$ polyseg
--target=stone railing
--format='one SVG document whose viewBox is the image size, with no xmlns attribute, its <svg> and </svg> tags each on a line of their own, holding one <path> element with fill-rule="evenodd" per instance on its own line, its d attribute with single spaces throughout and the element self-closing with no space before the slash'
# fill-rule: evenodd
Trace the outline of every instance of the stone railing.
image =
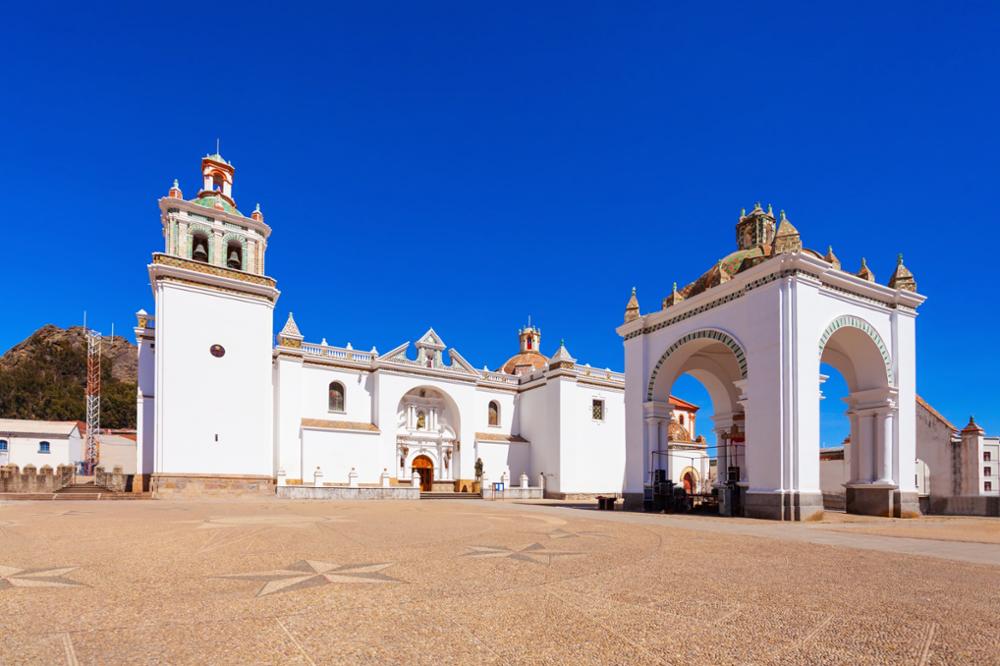
<svg viewBox="0 0 1000 666">
<path fill-rule="evenodd" d="M 483 382 L 500 384 L 510 386 L 517 386 L 519 381 L 518 375 L 509 375 L 501 372 L 485 371 L 485 370 L 481 372 Z"/>
<path fill-rule="evenodd" d="M 114 466 L 112 473 L 107 473 L 102 465 L 95 468 L 95 485 L 107 489 L 111 492 L 120 493 L 125 491 L 126 481 L 126 477 L 121 466 Z"/>
<path fill-rule="evenodd" d="M 361 362 L 371 362 L 373 358 L 377 357 L 377 353 L 373 352 L 365 352 L 347 348 L 343 348 L 311 343 L 302 343 L 301 348 L 305 353 L 343 360 Z"/>
<path fill-rule="evenodd" d="M 39 469 L 32 465 L 27 465 L 21 470 L 16 465 L 11 464 L 0 467 L 0 492 L 17 493 L 47 493 L 54 492 L 72 483 L 74 470 L 72 465 L 60 465 L 55 471 L 48 465 L 43 466 Z"/>
</svg>

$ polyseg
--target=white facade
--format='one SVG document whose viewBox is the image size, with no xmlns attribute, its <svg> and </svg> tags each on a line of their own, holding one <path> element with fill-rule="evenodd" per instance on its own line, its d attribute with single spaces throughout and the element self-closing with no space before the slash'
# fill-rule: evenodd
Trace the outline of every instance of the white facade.
<svg viewBox="0 0 1000 666">
<path fill-rule="evenodd" d="M 79 429 L 75 421 L 61 422 L 9 419 L 0 419 L 0 466 L 9 464 L 17 466 L 22 469 L 28 465 L 33 465 L 37 470 L 46 465 L 54 469 L 61 465 L 75 465 L 83 460 L 83 447 Z"/>
<path fill-rule="evenodd" d="M 154 317 L 140 309 L 136 334 L 139 350 L 137 469 L 153 492 L 190 485 L 191 479 L 206 479 L 202 487 L 272 484 L 277 478 L 288 484 L 407 485 L 418 482 L 424 490 L 472 491 L 483 482 L 505 482 L 507 487 L 544 484 L 547 496 L 621 494 L 626 473 L 624 375 L 577 364 L 563 344 L 551 358 L 540 354 L 541 332 L 530 324 L 519 333 L 520 351 L 498 370 L 477 370 L 431 328 L 412 346 L 407 342 L 386 353 L 306 342 L 291 315 L 273 345 L 273 311 L 278 295 L 275 281 L 263 273 L 270 231 L 258 207 L 248 218 L 239 212 L 232 194 L 234 168 L 218 154 L 202 159 L 202 189 L 194 200 L 184 200 L 177 182 L 159 203 L 166 249 L 148 267 L 155 303 Z M 686 461 L 692 490 L 707 490 L 708 460 L 703 441 L 694 441 L 695 406 L 680 402 L 687 434 L 677 448 L 678 483 L 683 482 Z"/>
<path fill-rule="evenodd" d="M 627 471 L 625 489 L 627 502 L 643 501 L 657 469 L 664 469 L 665 458 L 655 455 L 667 447 L 671 408 L 665 399 L 678 376 L 687 372 L 703 382 L 714 405 L 713 423 L 720 440 L 719 471 L 734 468 L 746 516 L 802 520 L 822 510 L 819 461 L 820 362 L 830 363 L 844 375 L 850 390 L 848 409 L 855 446 L 848 486 L 848 511 L 905 514 L 917 511 L 914 477 L 915 441 L 915 308 L 925 299 L 914 292 L 915 284 L 900 260 L 890 288 L 878 285 L 864 263 L 858 275 L 845 273 L 831 250 L 825 257 L 803 248 L 797 231 L 783 215 L 777 230 L 774 216 L 758 207 L 741 217 L 737 227 L 738 248 L 696 281 L 665 299 L 661 310 L 641 315 L 634 295 L 626 311 L 626 322 L 617 329 L 625 343 Z"/>
</svg>

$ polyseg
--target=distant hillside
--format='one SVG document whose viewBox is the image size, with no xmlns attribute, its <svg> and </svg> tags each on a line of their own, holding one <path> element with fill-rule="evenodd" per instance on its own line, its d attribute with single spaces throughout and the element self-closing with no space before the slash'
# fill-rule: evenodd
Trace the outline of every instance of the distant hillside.
<svg viewBox="0 0 1000 666">
<path fill-rule="evenodd" d="M 83 327 L 60 328 L 50 324 L 44 326 L 0 357 L 0 417 L 51 420 L 85 420 L 86 354 L 86 341 Z M 112 428 L 136 428 L 136 383 L 137 367 L 136 348 L 123 337 L 105 338 L 102 343 L 102 387 L 101 426 Z"/>
</svg>

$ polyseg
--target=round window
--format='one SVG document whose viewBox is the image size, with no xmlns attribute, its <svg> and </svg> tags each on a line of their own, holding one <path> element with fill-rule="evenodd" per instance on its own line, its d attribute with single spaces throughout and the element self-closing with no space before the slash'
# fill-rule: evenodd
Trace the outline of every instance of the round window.
<svg viewBox="0 0 1000 666">
<path fill-rule="evenodd" d="M 225 348 L 219 344 L 215 344 L 210 347 L 210 353 L 215 357 L 220 358 L 224 356 L 226 352 Z"/>
</svg>

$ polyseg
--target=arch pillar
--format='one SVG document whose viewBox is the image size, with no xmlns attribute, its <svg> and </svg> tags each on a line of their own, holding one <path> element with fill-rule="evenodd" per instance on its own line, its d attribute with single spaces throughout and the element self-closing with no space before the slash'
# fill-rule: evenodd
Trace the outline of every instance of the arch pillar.
<svg viewBox="0 0 1000 666">
<path fill-rule="evenodd" d="M 644 478 L 649 482 L 653 481 L 655 474 L 655 470 L 665 470 L 667 478 L 671 479 L 671 474 L 669 450 L 668 429 L 672 414 L 672 408 L 667 401 L 647 401 L 643 406 L 644 425 L 645 429 L 644 466 Z"/>
</svg>

